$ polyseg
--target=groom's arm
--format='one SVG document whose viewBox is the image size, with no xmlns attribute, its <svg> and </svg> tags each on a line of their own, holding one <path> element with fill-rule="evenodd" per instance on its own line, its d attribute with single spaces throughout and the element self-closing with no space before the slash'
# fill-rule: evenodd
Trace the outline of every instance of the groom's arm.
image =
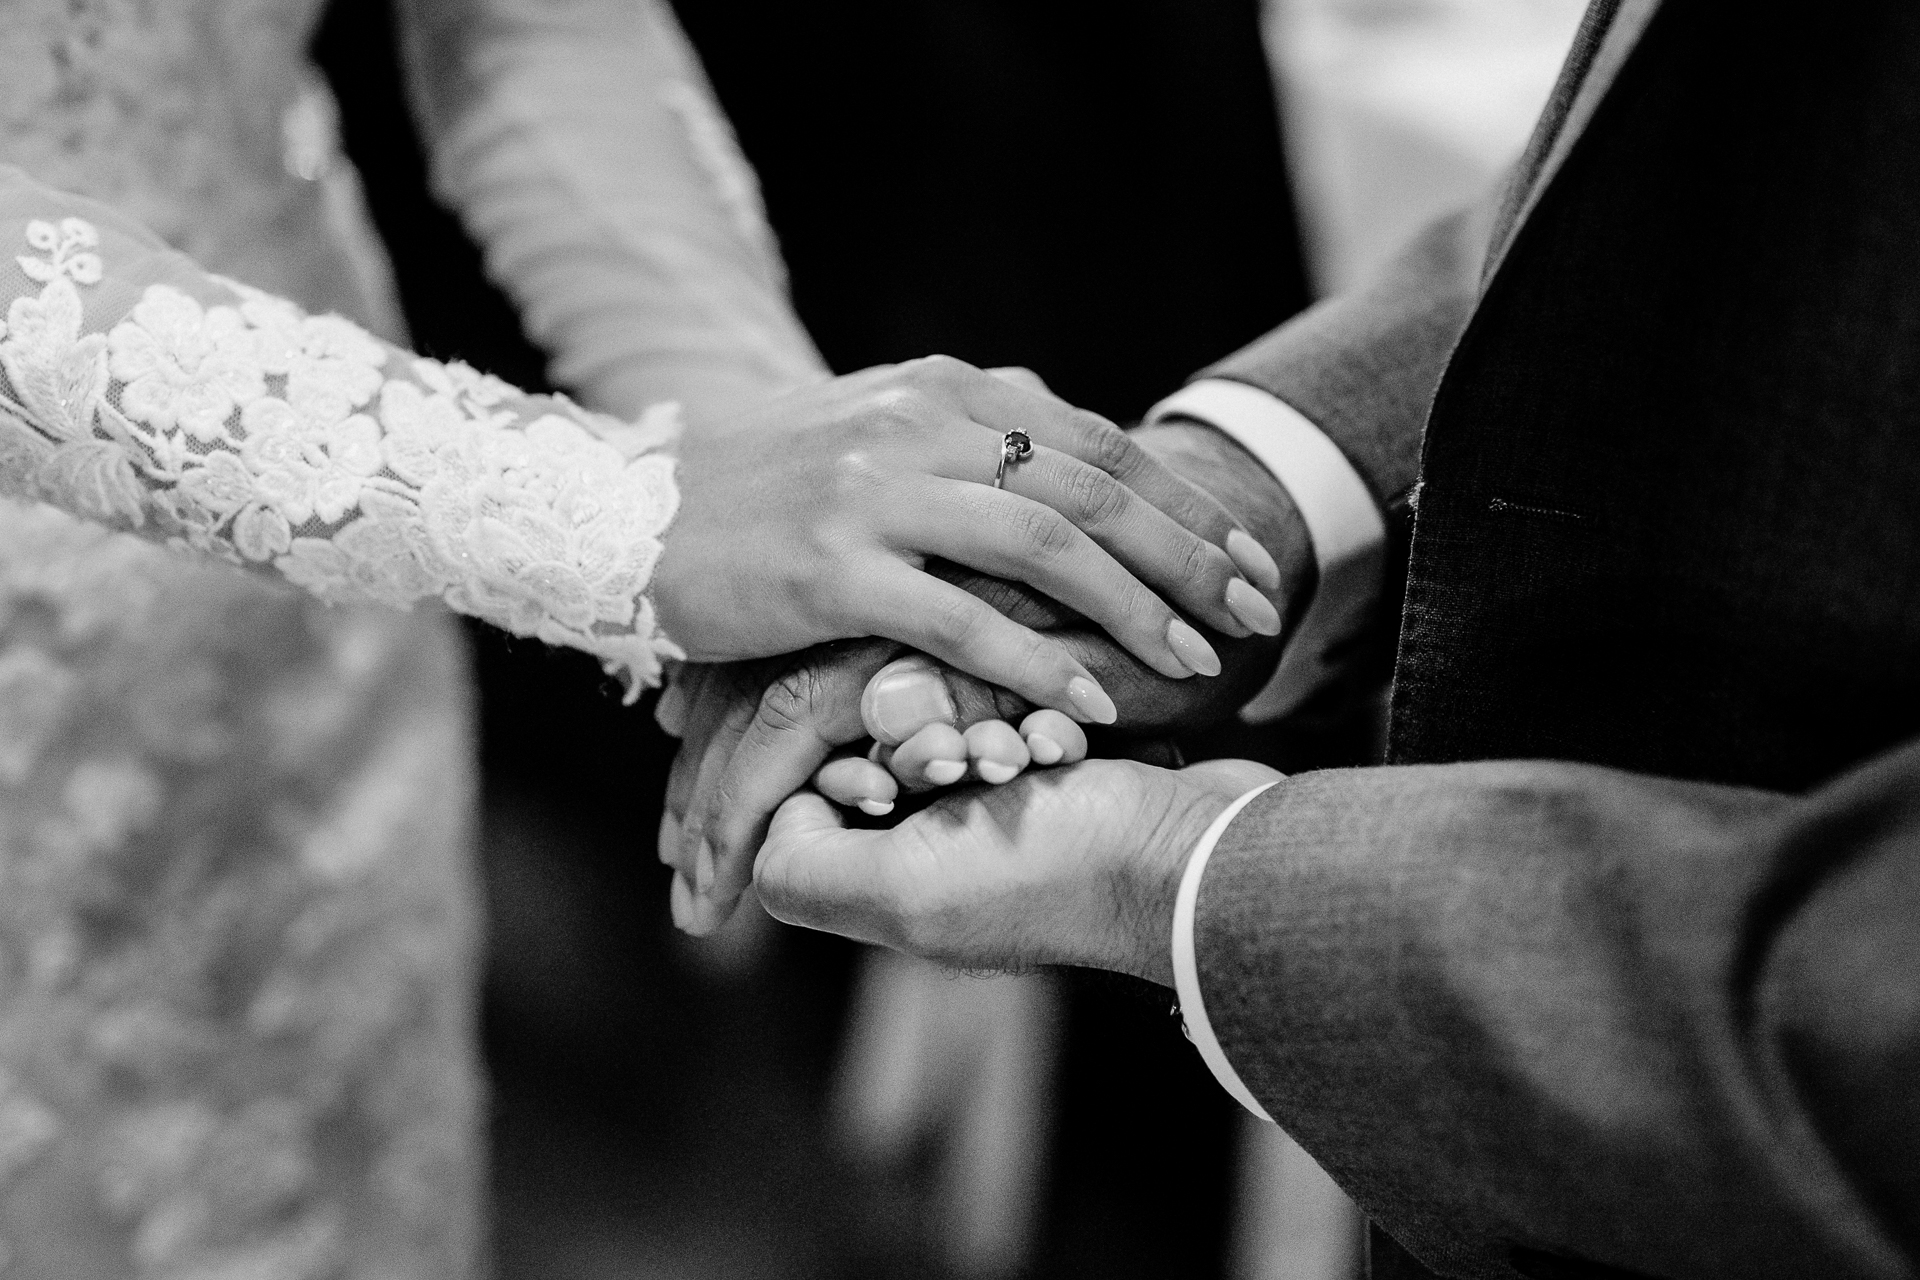
<svg viewBox="0 0 1920 1280">
<path fill-rule="evenodd" d="M 1474 308 L 1494 209 L 1488 201 L 1433 223 L 1367 284 L 1323 301 L 1201 373 L 1196 382 L 1223 381 L 1260 391 L 1298 414 L 1332 442 L 1382 511 L 1403 510 L 1418 477 L 1421 438 L 1428 410 L 1453 348 Z M 1242 417 L 1219 423 L 1237 437 Z"/>
<path fill-rule="evenodd" d="M 1233 1074 L 1388 1229 L 1446 1275 L 1911 1276 L 1920 1246 L 1920 744 L 1910 744 L 1805 797 L 1790 797 L 1541 761 L 1388 768 L 1299 775 L 1256 797 L 1230 825 L 1201 868 L 1193 938 L 1200 995 L 1182 1000 L 1200 1043 L 1215 1035 Z M 1541 1254 L 1608 1263 L 1592 1270 Z"/>
<path fill-rule="evenodd" d="M 1324 301 L 1209 369 L 1154 409 L 1145 432 L 1182 431 L 1215 437 L 1187 444 L 1189 454 L 1211 453 L 1229 465 L 1277 479 L 1285 511 L 1301 531 L 1295 540 L 1269 548 L 1311 592 L 1294 601 L 1285 655 L 1272 679 L 1244 713 L 1251 719 L 1272 719 L 1299 705 L 1344 665 L 1357 640 L 1376 630 L 1399 575 L 1426 414 L 1450 354 L 1473 309 L 1495 206 L 1491 200 L 1433 224 L 1368 284 Z"/>
</svg>

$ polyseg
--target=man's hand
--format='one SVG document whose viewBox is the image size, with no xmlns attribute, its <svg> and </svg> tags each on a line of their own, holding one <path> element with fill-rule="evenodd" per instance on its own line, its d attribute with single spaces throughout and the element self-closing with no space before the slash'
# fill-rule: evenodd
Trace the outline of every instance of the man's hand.
<svg viewBox="0 0 1920 1280">
<path fill-rule="evenodd" d="M 842 801 L 876 810 L 892 803 L 893 791 L 877 784 L 870 795 L 853 794 L 878 774 L 853 762 L 827 765 L 835 753 L 866 738 L 860 703 L 867 681 L 904 650 L 897 644 L 877 641 L 822 646 L 789 658 L 711 667 L 689 666 L 662 702 L 662 723 L 686 740 L 675 763 L 661 838 L 661 858 L 681 872 L 674 896 L 676 921 L 700 934 L 718 926 L 733 908 L 776 806 L 826 765 L 831 770 L 818 781 Z M 1277 661 L 1279 641 L 1257 636 L 1241 640 L 1212 636 L 1224 669 L 1214 680 L 1170 680 L 1144 665 L 1061 606 L 1017 584 L 973 575 L 952 566 L 929 565 L 930 571 L 964 585 L 1014 622 L 1055 633 L 1106 688 L 1114 691 L 1121 729 L 1143 736 L 1227 719 L 1257 691 Z M 1224 434 L 1200 424 L 1172 423 L 1133 432 L 1142 447 L 1176 474 L 1212 492 L 1255 535 L 1274 563 L 1266 574 L 1243 547 L 1236 557 L 1251 578 L 1265 578 L 1286 617 L 1296 622 L 1315 579 L 1311 544 L 1289 497 L 1266 469 Z M 919 721 L 901 725 L 893 740 L 908 740 L 923 723 L 949 726 L 968 754 L 930 753 L 920 738 L 893 763 L 908 773 L 938 765 L 941 774 L 924 782 L 949 784 L 953 760 L 988 756 L 991 730 L 968 731 L 990 721 L 1022 722 L 1033 706 L 1017 696 L 951 669 L 939 668 Z M 1060 760 L 1069 763 L 1084 751 L 1084 742 L 1067 742 Z"/>
<path fill-rule="evenodd" d="M 761 902 L 777 919 L 876 943 L 966 969 L 1019 970 L 1052 963 L 1106 968 L 1172 986 L 1170 942 L 1173 905 L 1186 860 L 1212 821 L 1239 795 L 1279 775 L 1247 761 L 1216 761 L 1175 772 L 1124 761 L 1100 760 L 1022 777 L 1007 786 L 958 790 L 887 831 L 848 830 L 836 809 L 815 793 L 800 793 L 782 804 L 756 862 L 754 881 Z"/>
<path fill-rule="evenodd" d="M 868 680 L 902 652 L 902 645 L 882 639 L 822 645 L 788 657 L 760 662 L 684 665 L 657 704 L 656 717 L 664 730 L 683 741 L 671 771 L 659 839 L 660 860 L 676 870 L 671 909 L 677 926 L 699 935 L 710 933 L 726 919 L 749 882 L 752 860 L 775 808 L 804 785 L 836 749 L 865 738 L 859 703 Z"/>
</svg>

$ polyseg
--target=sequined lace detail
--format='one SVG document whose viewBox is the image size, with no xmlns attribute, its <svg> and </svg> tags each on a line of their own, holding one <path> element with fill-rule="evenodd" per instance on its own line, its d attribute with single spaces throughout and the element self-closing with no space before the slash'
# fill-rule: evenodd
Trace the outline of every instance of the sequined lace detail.
<svg viewBox="0 0 1920 1280">
<path fill-rule="evenodd" d="M 0 489 L 193 551 L 272 572 L 329 602 L 371 602 L 402 609 L 429 598 L 518 634 L 592 653 L 636 692 L 657 682 L 662 659 L 682 655 L 660 629 L 645 592 L 678 502 L 671 455 L 659 450 L 677 431 L 676 406 L 658 406 L 632 427 L 553 397 L 531 397 L 465 366 L 409 356 L 340 317 L 307 315 L 291 303 L 227 280 L 210 282 L 225 299 L 206 303 L 167 283 L 147 285 L 129 312 L 104 331 L 87 331 L 82 291 L 99 285 L 108 271 L 93 224 L 70 217 L 29 222 L 19 270 L 40 289 L 11 300 L 0 341 Z"/>
</svg>

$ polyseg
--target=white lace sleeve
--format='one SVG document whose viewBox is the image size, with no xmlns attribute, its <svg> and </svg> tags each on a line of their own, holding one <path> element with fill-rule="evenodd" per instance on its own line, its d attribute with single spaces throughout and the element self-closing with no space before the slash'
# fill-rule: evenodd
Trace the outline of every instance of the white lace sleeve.
<svg viewBox="0 0 1920 1280">
<path fill-rule="evenodd" d="M 485 248 L 489 272 L 516 301 L 528 331 L 552 356 L 552 377 L 596 406 L 624 414 L 665 396 L 686 404 L 690 430 L 717 429 L 733 410 L 826 376 L 826 368 L 789 304 L 780 254 L 762 208 L 756 176 L 740 152 L 695 56 L 664 0 L 402 0 L 414 93 L 438 192 Z"/>
<path fill-rule="evenodd" d="M 308 316 L 291 303 L 205 273 L 105 207 L 52 191 L 0 167 L 0 243 L 18 250 L 0 276 L 0 490 L 189 550 L 274 574 L 330 602 L 372 602 L 403 609 L 431 599 L 520 635 L 593 653 L 637 695 L 679 651 L 658 627 L 646 590 L 677 504 L 673 457 L 660 449 L 675 432 L 675 406 L 660 406 L 632 427 L 553 397 L 533 397 L 462 365 L 427 360 L 381 342 L 338 316 Z"/>
</svg>

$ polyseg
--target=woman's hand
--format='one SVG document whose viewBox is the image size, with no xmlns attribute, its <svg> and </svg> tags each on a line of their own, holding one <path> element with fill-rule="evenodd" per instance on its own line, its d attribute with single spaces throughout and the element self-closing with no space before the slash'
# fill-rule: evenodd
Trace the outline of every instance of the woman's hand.
<svg viewBox="0 0 1920 1280">
<path fill-rule="evenodd" d="M 651 591 L 663 628 L 698 661 L 771 656 L 829 640 L 873 635 L 896 639 L 1080 721 L 1112 722 L 1112 701 L 1062 643 L 1006 618 L 979 599 L 924 570 L 935 557 L 1028 584 L 1091 620 L 1143 663 L 1171 679 L 1220 670 L 1213 648 L 1167 601 L 1228 636 L 1277 633 L 1279 617 L 1242 574 L 1269 586 L 1278 579 L 1273 563 L 1245 533 L 1230 539 L 1239 526 L 1220 504 L 1160 465 L 1104 419 L 950 359 L 934 357 L 834 380 L 775 400 L 726 433 L 687 442 L 678 465 L 682 507 L 655 572 Z M 1003 433 L 1026 431 L 1035 443 L 1031 457 L 1008 468 L 1005 491 L 991 487 Z"/>
</svg>

